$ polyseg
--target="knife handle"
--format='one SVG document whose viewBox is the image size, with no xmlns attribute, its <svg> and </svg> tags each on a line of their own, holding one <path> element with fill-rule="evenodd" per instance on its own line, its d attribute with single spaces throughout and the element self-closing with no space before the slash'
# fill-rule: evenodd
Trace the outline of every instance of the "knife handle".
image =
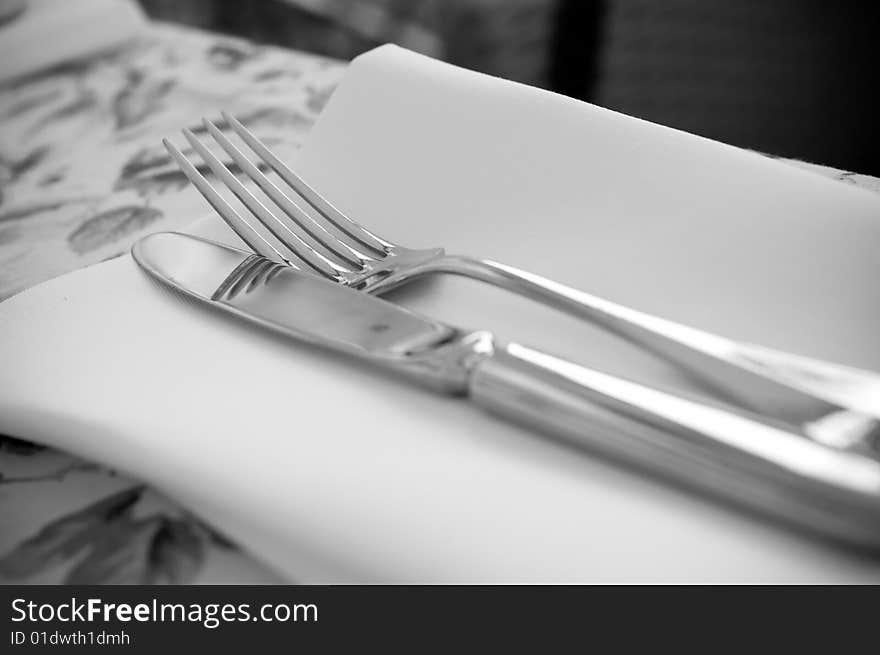
<svg viewBox="0 0 880 655">
<path fill-rule="evenodd" d="M 432 269 L 478 279 L 525 296 L 597 325 L 688 371 L 743 408 L 786 421 L 804 422 L 837 409 L 844 409 L 880 419 L 880 374 L 733 340 L 641 312 L 586 293 L 532 273 L 492 261 L 456 256 L 446 256 L 431 262 Z"/>
<path fill-rule="evenodd" d="M 789 425 L 768 422 L 741 409 L 682 396 L 605 374 L 517 344 L 502 345 L 473 368 L 469 389 L 472 400 L 490 411 L 559 435 L 607 455 L 653 471 L 804 526 L 870 548 L 880 547 L 880 461 L 857 453 L 821 444 L 804 436 Z"/>
</svg>

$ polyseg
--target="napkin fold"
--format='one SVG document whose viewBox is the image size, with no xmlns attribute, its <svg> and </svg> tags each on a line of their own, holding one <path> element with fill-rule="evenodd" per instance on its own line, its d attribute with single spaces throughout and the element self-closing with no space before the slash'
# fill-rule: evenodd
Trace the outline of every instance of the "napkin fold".
<svg viewBox="0 0 880 655">
<path fill-rule="evenodd" d="M 294 581 L 313 582 L 880 582 L 880 565 L 606 462 L 583 451 L 485 415 L 462 400 L 437 396 L 364 366 L 293 342 L 209 311 L 150 281 L 127 256 L 52 280 L 0 304 L 0 431 L 62 448 L 140 476 L 186 505 Z M 726 335 L 880 370 L 880 299 L 873 282 L 880 278 L 880 202 L 872 195 L 739 150 L 524 86 L 472 73 L 387 45 L 355 60 L 317 125 L 295 166 L 339 207 L 380 234 L 410 246 L 433 246 L 498 259 L 651 312 Z M 501 335 L 619 373 L 680 388 L 689 384 L 673 371 L 585 326 L 515 298 L 463 280 L 445 279 L 396 294 L 399 302 L 465 326 L 493 328 Z M 235 243 L 237 239 L 213 216 L 195 226 L 193 232 Z"/>
</svg>

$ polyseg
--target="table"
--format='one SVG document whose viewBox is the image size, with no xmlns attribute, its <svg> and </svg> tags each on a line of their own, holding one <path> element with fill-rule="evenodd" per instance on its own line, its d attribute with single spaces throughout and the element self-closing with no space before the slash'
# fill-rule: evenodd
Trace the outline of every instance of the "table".
<svg viewBox="0 0 880 655">
<path fill-rule="evenodd" d="M 180 229 L 210 210 L 165 153 L 160 138 L 177 136 L 183 126 L 199 131 L 200 118 L 226 109 L 237 116 L 284 158 L 292 157 L 345 71 L 343 63 L 154 22 L 143 40 L 122 50 L 61 67 L 0 88 L 0 300 L 57 275 L 123 254 L 140 236 L 157 230 Z M 219 533 L 150 488 L 106 468 L 10 437 L 0 437 L 0 581 L 36 583 L 263 583 L 283 581 Z M 848 172 L 796 162 L 789 163 L 880 192 L 880 180 Z"/>
</svg>

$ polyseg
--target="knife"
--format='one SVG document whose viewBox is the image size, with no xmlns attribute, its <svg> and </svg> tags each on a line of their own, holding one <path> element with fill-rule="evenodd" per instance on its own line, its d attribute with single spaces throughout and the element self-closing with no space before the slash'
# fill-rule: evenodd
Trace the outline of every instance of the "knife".
<svg viewBox="0 0 880 655">
<path fill-rule="evenodd" d="M 515 343 L 501 341 L 488 331 L 464 330 L 423 316 L 376 297 L 307 274 L 248 252 L 184 234 L 165 232 L 147 236 L 135 244 L 131 253 L 142 269 L 157 280 L 194 299 L 258 325 L 320 347 L 345 353 L 411 377 L 437 391 L 469 398 L 490 412 L 572 441 L 613 458 L 807 528 L 869 549 L 880 547 L 880 460 L 863 453 L 814 441 L 791 425 L 771 421 L 743 410 L 638 384 Z"/>
</svg>

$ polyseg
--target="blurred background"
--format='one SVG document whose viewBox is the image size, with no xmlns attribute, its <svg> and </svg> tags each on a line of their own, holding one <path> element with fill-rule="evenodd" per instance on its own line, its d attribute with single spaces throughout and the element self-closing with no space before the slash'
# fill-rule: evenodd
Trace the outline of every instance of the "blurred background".
<svg viewBox="0 0 880 655">
<path fill-rule="evenodd" d="M 349 60 L 379 43 L 392 42 L 469 68 L 553 90 L 635 116 L 747 148 L 866 173 L 880 174 L 876 61 L 880 3 L 841 0 L 479 0 L 139 0 L 148 16 Z"/>
</svg>

